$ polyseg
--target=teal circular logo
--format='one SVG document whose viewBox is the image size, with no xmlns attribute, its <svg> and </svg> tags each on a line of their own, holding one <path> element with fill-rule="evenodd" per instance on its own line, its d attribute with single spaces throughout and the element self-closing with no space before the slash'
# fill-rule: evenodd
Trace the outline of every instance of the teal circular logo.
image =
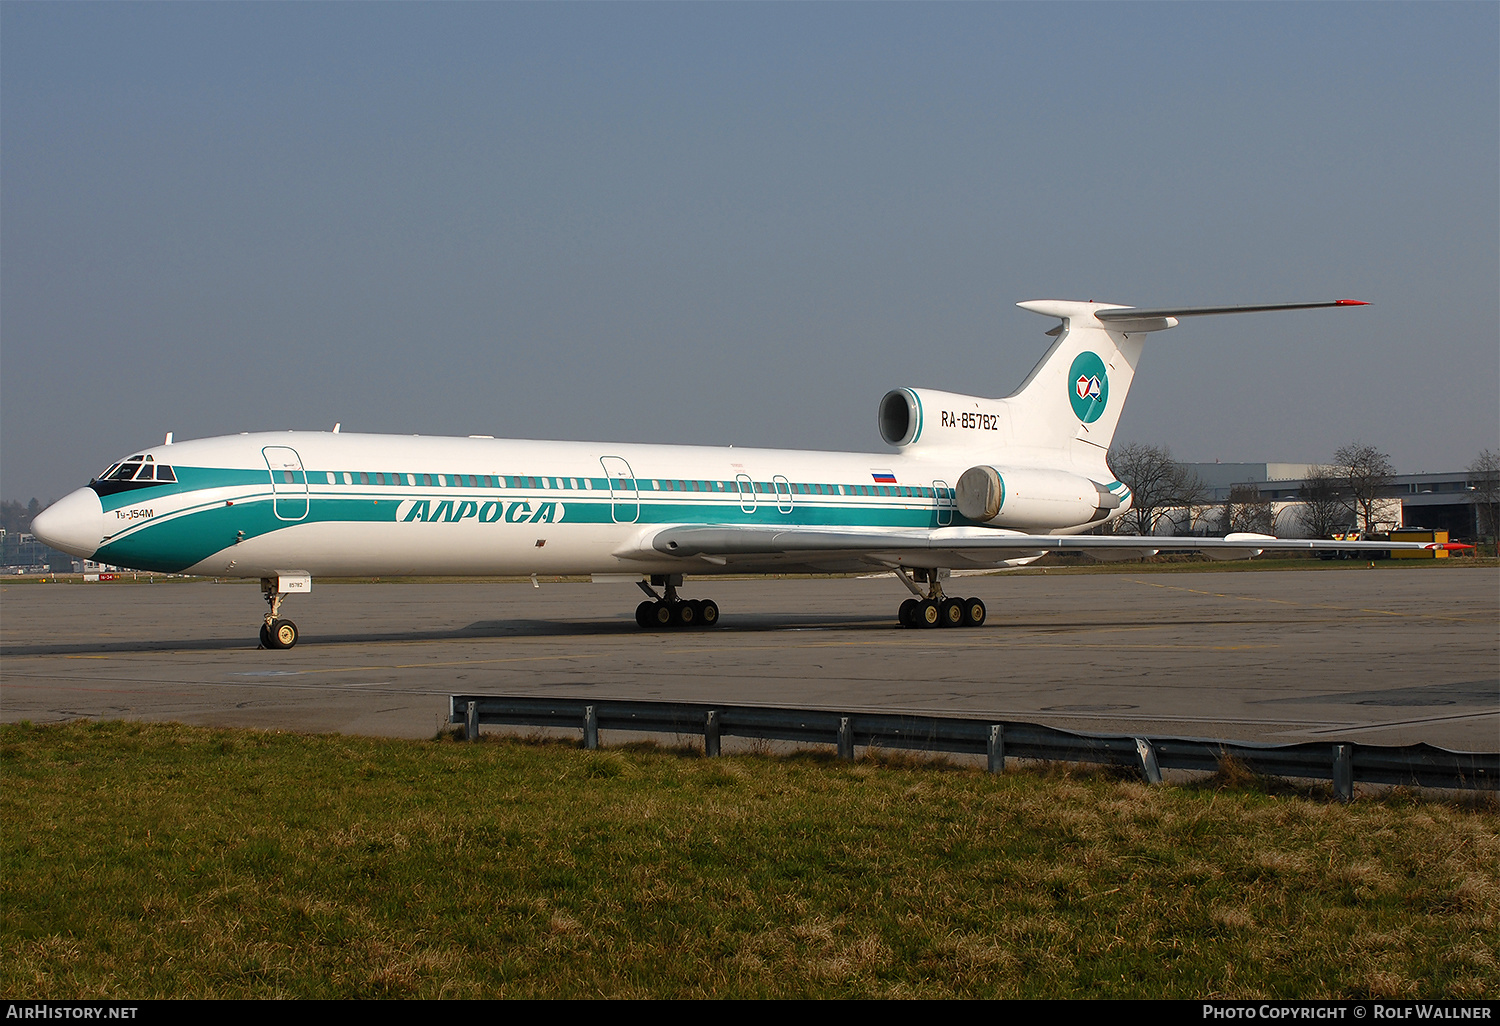
<svg viewBox="0 0 1500 1026">
<path fill-rule="evenodd" d="M 1102 415 L 1106 405 L 1108 394 L 1108 381 L 1106 367 L 1098 355 L 1090 351 L 1085 351 L 1077 356 L 1071 365 L 1069 377 L 1069 395 L 1073 410 L 1083 423 L 1092 423 Z"/>
</svg>

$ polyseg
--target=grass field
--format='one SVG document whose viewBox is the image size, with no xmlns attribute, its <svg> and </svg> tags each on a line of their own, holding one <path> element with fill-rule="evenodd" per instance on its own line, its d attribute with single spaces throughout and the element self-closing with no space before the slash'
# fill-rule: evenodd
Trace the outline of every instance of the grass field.
<svg viewBox="0 0 1500 1026">
<path fill-rule="evenodd" d="M 1500 824 L 1493 801 L 1465 806 L 1396 793 L 1343 806 L 1321 795 L 1222 779 L 1200 787 L 1152 787 L 1104 775 L 985 773 L 907 760 L 755 755 L 713 759 L 647 745 L 590 752 L 552 741 L 421 742 L 204 729 L 167 724 L 76 723 L 56 727 L 0 726 L 4 836 L 0 878 L 0 990 L 17 997 L 863 996 L 1478 997 L 1500 993 Z"/>
</svg>

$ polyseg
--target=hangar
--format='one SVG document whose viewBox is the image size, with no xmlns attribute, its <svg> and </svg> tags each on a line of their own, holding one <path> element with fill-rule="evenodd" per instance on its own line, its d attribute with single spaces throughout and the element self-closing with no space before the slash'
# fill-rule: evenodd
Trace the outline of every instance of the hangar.
<svg viewBox="0 0 1500 1026">
<path fill-rule="evenodd" d="M 1396 474 L 1381 491 L 1380 517 L 1382 529 L 1411 528 L 1447 531 L 1451 539 L 1472 543 L 1494 533 L 1484 515 L 1486 484 L 1467 470 L 1440 473 Z M 1205 505 L 1227 503 L 1232 495 L 1252 491 L 1262 500 L 1271 502 L 1275 534 L 1291 537 L 1299 536 L 1300 514 L 1309 479 L 1316 463 L 1184 463 L 1205 484 Z"/>
</svg>

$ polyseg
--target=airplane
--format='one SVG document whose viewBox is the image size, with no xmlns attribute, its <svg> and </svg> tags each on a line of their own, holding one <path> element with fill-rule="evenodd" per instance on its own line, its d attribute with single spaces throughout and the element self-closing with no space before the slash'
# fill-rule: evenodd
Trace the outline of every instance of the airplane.
<svg viewBox="0 0 1500 1026">
<path fill-rule="evenodd" d="M 299 629 L 280 612 L 287 595 L 308 593 L 316 576 L 577 575 L 633 580 L 648 596 L 635 610 L 642 629 L 714 627 L 721 611 L 713 599 L 684 599 L 678 592 L 687 577 L 721 574 L 893 572 L 912 594 L 898 609 L 905 627 L 979 627 L 988 617 L 982 600 L 947 596 L 943 584 L 953 572 L 1022 566 L 1051 551 L 1081 551 L 1101 560 L 1140 558 L 1164 548 L 1197 550 L 1221 559 L 1249 558 L 1266 550 L 1378 550 L 1435 548 L 1434 544 L 1293 539 L 1241 532 L 1222 538 L 1171 538 L 1086 534 L 1116 521 L 1132 506 L 1132 492 L 1109 470 L 1107 454 L 1148 335 L 1202 315 L 1363 306 L 1361 301 L 1145 309 L 1105 303 L 1037 299 L 1017 306 L 1059 321 L 1049 348 L 1015 392 L 1001 400 L 920 388 L 894 388 L 879 401 L 877 427 L 894 452 L 854 453 L 702 446 L 406 436 L 300 431 L 251 433 L 162 444 L 133 453 L 35 517 L 31 530 L 45 543 L 75 556 L 137 570 L 260 579 L 267 604 L 259 639 L 268 650 L 295 646 Z"/>
</svg>

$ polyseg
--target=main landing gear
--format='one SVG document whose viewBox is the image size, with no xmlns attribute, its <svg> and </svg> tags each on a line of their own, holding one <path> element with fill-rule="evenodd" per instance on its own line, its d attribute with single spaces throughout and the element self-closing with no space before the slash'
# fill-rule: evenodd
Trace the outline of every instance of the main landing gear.
<svg viewBox="0 0 1500 1026">
<path fill-rule="evenodd" d="M 636 623 L 643 629 L 693 628 L 717 626 L 719 619 L 719 608 L 713 600 L 684 600 L 679 597 L 676 590 L 682 583 L 682 575 L 653 575 L 649 586 L 644 580 L 636 582 L 651 598 L 639 604 L 636 610 Z M 664 594 L 659 595 L 651 585 L 664 586 Z"/>
<path fill-rule="evenodd" d="M 298 629 L 292 621 L 279 618 L 279 608 L 287 593 L 280 590 L 277 579 L 266 578 L 261 581 L 263 595 L 270 607 L 260 628 L 259 636 L 261 647 L 268 649 L 289 649 L 295 645 L 298 639 Z"/>
<path fill-rule="evenodd" d="M 902 626 L 910 628 L 947 627 L 979 627 L 985 622 L 987 611 L 984 602 L 977 598 L 960 599 L 945 597 L 941 584 L 942 571 L 918 569 L 912 571 L 910 578 L 905 570 L 897 569 L 897 576 L 916 597 L 905 600 L 898 609 L 898 620 Z M 925 594 L 917 582 L 926 583 L 928 587 Z"/>
</svg>

